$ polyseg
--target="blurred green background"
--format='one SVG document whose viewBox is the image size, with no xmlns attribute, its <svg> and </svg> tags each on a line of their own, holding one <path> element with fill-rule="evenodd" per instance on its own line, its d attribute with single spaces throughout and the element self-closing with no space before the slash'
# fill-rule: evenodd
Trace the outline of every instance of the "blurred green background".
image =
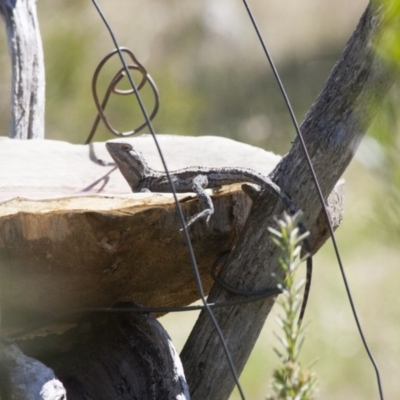
<svg viewBox="0 0 400 400">
<path fill-rule="evenodd" d="M 161 109 L 154 122 L 156 132 L 189 135 L 220 135 L 262 147 L 280 154 L 289 151 L 294 134 L 289 117 L 241 1 L 221 0 L 186 1 L 182 0 L 119 0 L 119 2 L 100 2 L 121 44 L 130 48 L 156 81 L 161 94 Z M 381 370 L 386 399 L 397 399 L 400 368 L 400 301 L 399 240 L 400 236 L 399 89 L 394 87 L 346 173 L 346 203 L 345 218 L 337 234 L 348 278 L 366 336 Z M 303 0 L 271 1 L 253 0 L 251 4 L 266 41 L 269 46 L 299 120 L 304 116 L 322 87 L 367 4 L 366 0 Z M 95 109 L 91 95 L 91 80 L 94 69 L 102 57 L 114 47 L 90 1 L 55 0 L 37 3 L 44 46 L 46 69 L 46 138 L 81 143 L 85 141 L 95 116 Z M 373 369 L 367 358 L 353 320 L 331 244 L 327 243 L 316 257 L 312 291 L 306 316 L 308 334 L 303 352 L 303 362 L 308 365 L 317 360 L 313 368 L 319 377 L 321 399 L 377 399 L 377 391 Z M 272 316 L 267 322 L 241 380 L 248 399 L 264 399 L 268 392 L 272 369 L 277 361 L 272 349 L 277 344 L 272 332 L 278 328 Z M 10 70 L 4 31 L 0 38 L 0 124 L 3 135 L 7 135 L 10 109 Z M 119 130 L 129 129 L 140 122 L 131 110 L 137 106 L 132 98 L 113 99 L 109 107 L 110 118 Z M 179 350 L 196 318 L 195 314 L 184 316 L 180 314 L 161 318 Z M 96 136 L 95 141 L 110 139 L 109 134 L 101 127 Z M 110 67 L 104 74 L 104 79 L 112 73 Z M 236 393 L 230 398 L 239 399 Z"/>
</svg>

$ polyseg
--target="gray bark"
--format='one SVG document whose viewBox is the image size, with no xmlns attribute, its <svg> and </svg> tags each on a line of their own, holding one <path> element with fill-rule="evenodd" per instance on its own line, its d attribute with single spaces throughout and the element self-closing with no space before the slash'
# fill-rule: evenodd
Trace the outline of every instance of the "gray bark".
<svg viewBox="0 0 400 400">
<path fill-rule="evenodd" d="M 125 303 L 114 306 L 114 312 L 87 314 L 83 314 L 76 328 L 71 329 L 63 335 L 51 335 L 20 341 L 21 350 L 51 367 L 66 389 L 68 399 L 91 400 L 121 400 L 144 399 L 148 400 L 175 399 L 189 400 L 188 388 L 179 357 L 167 333 L 154 317 L 146 313 L 129 312 L 130 307 L 137 307 L 132 303 Z M 25 381 L 28 377 L 21 375 Z"/>
<path fill-rule="evenodd" d="M 382 28 L 382 9 L 375 9 L 370 6 L 363 15 L 358 26 L 331 75 L 325 87 L 303 122 L 301 129 L 324 196 L 327 197 L 351 160 L 357 147 L 374 115 L 379 104 L 389 89 L 396 75 L 396 70 L 377 56 L 370 43 L 378 29 Z M 265 191 L 255 202 L 238 242 L 225 264 L 221 274 L 224 279 L 235 287 L 258 290 L 276 285 L 272 274 L 279 272 L 278 261 L 279 252 L 271 242 L 267 227 L 274 226 L 274 217 L 283 211 L 282 205 Z M 182 352 L 181 357 L 193 399 L 227 399 L 234 386 L 222 348 L 209 317 L 202 311 Z M 266 300 L 214 312 L 224 335 L 238 372 L 242 371 L 275 300 L 271 298 Z M 304 217 L 309 229 L 313 228 L 321 208 L 299 141 L 295 140 L 293 147 L 273 171 L 273 178 L 304 212 Z M 210 303 L 235 299 L 218 286 L 213 286 L 209 296 Z"/>
<path fill-rule="evenodd" d="M 5 21 L 8 44 L 12 67 L 12 97 L 11 101 L 12 109 L 9 137 L 21 139 L 44 138 L 44 114 L 45 92 L 45 77 L 42 45 L 36 11 L 36 0 L 0 0 L 0 11 Z"/>
<path fill-rule="evenodd" d="M 56 377 L 53 370 L 37 360 L 27 356 L 12 342 L 0 340 L 0 399 L 25 400 L 66 400 L 66 392 L 64 386 Z"/>
</svg>

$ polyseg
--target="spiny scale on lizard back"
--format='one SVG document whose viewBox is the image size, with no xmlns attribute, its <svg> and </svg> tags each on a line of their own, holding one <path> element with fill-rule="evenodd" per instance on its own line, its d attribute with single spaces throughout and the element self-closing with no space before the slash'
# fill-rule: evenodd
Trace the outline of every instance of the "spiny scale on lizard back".
<svg viewBox="0 0 400 400">
<path fill-rule="evenodd" d="M 133 148 L 130 144 L 118 142 L 110 142 L 106 144 L 107 149 L 116 163 L 121 172 L 134 192 L 140 191 L 144 189 L 148 189 L 155 192 L 166 192 L 170 191 L 170 186 L 166 175 L 149 167 L 145 159 L 141 153 Z M 171 172 L 171 177 L 175 185 L 176 192 L 188 192 L 192 191 L 193 180 L 200 175 L 207 176 L 207 182 L 202 188 L 213 188 L 231 184 L 243 182 L 254 183 L 263 187 L 271 187 L 279 194 L 280 190 L 276 186 L 268 177 L 248 168 L 226 167 L 213 168 L 200 166 L 196 167 L 193 166 L 177 170 Z"/>
</svg>

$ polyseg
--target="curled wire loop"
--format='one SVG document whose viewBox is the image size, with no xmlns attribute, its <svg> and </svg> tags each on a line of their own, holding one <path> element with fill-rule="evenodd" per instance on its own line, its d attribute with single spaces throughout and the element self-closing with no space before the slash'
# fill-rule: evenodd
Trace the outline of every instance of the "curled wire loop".
<svg viewBox="0 0 400 400">
<path fill-rule="evenodd" d="M 118 49 L 115 49 L 104 57 L 98 65 L 95 70 L 92 81 L 92 91 L 93 97 L 98 113 L 96 117 L 91 130 L 85 144 L 90 143 L 96 131 L 100 121 L 101 120 L 109 131 L 115 136 L 120 137 L 126 137 L 134 135 L 148 125 L 146 121 L 131 131 L 121 132 L 115 129 L 108 120 L 105 114 L 105 109 L 111 94 L 125 96 L 138 93 L 145 85 L 148 82 L 152 90 L 154 97 L 154 103 L 152 111 L 149 115 L 149 121 L 153 120 L 157 113 L 159 108 L 159 93 L 156 84 L 142 64 L 137 60 L 135 56 L 128 48 L 120 47 L 120 51 L 127 54 L 131 60 L 131 64 L 127 65 L 128 69 L 134 71 L 138 71 L 141 75 L 141 79 L 138 85 L 134 88 L 126 90 L 118 89 L 117 86 L 122 79 L 127 76 L 124 67 L 119 69 L 109 84 L 101 102 L 98 95 L 97 86 L 98 78 L 102 69 L 108 60 L 118 53 Z"/>
</svg>

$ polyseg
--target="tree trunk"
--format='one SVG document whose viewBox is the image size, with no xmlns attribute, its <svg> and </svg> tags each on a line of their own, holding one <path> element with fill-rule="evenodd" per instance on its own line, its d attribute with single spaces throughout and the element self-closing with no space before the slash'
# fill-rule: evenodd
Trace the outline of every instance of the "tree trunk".
<svg viewBox="0 0 400 400">
<path fill-rule="evenodd" d="M 351 160 L 355 151 L 376 111 L 378 103 L 382 101 L 395 78 L 396 72 L 395 68 L 386 64 L 374 51 L 372 43 L 378 30 L 382 28 L 383 7 L 375 8 L 370 5 L 367 9 L 322 92 L 306 117 L 301 129 L 324 196 L 327 197 Z M 228 258 L 221 272 L 222 278 L 234 287 L 258 290 L 276 285 L 273 275 L 279 273 L 278 257 L 280 252 L 271 241 L 268 226 L 274 226 L 274 216 L 282 214 L 282 204 L 265 191 L 256 200 L 236 246 Z M 235 386 L 222 347 L 211 321 L 206 313 L 202 311 L 182 352 L 181 357 L 193 399 L 227 399 Z M 215 311 L 216 318 L 226 340 L 238 373 L 242 371 L 275 300 L 270 298 L 249 304 Z M 278 164 L 273 173 L 273 179 L 303 212 L 306 224 L 312 231 L 321 208 L 299 141 L 295 140 L 293 147 L 287 156 Z M 221 287 L 214 285 L 208 298 L 210 302 L 234 300 L 239 298 L 225 292 Z"/>
<path fill-rule="evenodd" d="M 160 323 L 152 316 L 147 313 L 129 312 L 131 307 L 137 307 L 132 303 L 122 303 L 114 307 L 114 312 L 86 314 L 76 328 L 63 335 L 51 335 L 43 339 L 38 338 L 26 344 L 32 354 L 40 356 L 42 362 L 51 365 L 57 376 L 66 388 L 68 399 L 91 400 L 105 400 L 118 399 L 122 400 L 141 399 L 153 400 L 166 399 L 177 399 L 188 400 L 190 397 L 181 362 L 169 336 Z M 24 351 L 24 340 L 21 347 Z M 32 349 L 32 345 L 36 345 L 36 349 Z"/>
<path fill-rule="evenodd" d="M 0 11 L 5 22 L 9 49 L 12 66 L 12 110 L 9 137 L 21 139 L 44 139 L 44 133 L 45 77 L 42 44 L 37 17 L 35 0 L 0 0 Z"/>
</svg>

